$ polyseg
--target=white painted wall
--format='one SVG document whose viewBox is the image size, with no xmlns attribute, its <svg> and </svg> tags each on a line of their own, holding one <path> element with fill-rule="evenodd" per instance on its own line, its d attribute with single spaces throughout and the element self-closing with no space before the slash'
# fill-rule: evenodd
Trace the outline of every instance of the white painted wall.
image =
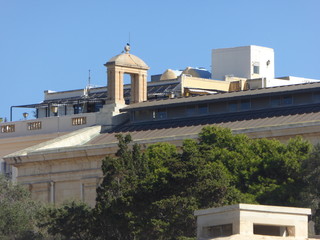
<svg viewBox="0 0 320 240">
<path fill-rule="evenodd" d="M 270 48 L 258 46 L 250 46 L 251 62 L 251 74 L 249 78 L 275 78 L 274 50 Z M 258 63 L 260 68 L 260 74 L 254 74 L 253 71 L 253 67 L 254 63 Z"/>
<path fill-rule="evenodd" d="M 248 79 L 265 77 L 268 78 L 274 78 L 274 50 L 270 48 L 258 46 L 250 45 L 251 46 L 237 47 L 233 48 L 213 49 L 212 52 L 212 78 L 219 80 L 225 80 L 225 76 L 229 75 Z M 259 74 L 253 74 L 253 65 L 255 64 L 259 65 Z M 267 65 L 268 60 L 269 64 Z"/>
<path fill-rule="evenodd" d="M 314 79 L 305 78 L 289 76 L 288 77 L 272 79 L 267 79 L 266 82 L 266 87 L 284 86 L 287 85 L 302 84 L 306 83 L 319 82 L 320 80 Z"/>
<path fill-rule="evenodd" d="M 247 78 L 250 74 L 250 69 L 248 68 L 248 64 L 250 60 L 250 54 L 249 47 L 238 47 L 234 48 L 212 49 L 212 78 L 219 80 L 224 80 L 226 75 L 238 77 L 243 77 Z"/>
</svg>

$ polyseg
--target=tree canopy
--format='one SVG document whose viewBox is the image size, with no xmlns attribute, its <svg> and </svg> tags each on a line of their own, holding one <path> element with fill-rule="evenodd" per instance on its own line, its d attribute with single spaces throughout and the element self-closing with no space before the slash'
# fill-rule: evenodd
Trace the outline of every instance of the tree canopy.
<svg viewBox="0 0 320 240">
<path fill-rule="evenodd" d="M 13 183 L 9 180 L 4 177 L 5 176 L 0 175 L 0 239 L 6 240 L 17 239 L 38 239 L 42 234 L 38 234 L 35 226 L 36 220 L 36 215 L 40 207 L 35 201 L 31 200 L 30 193 L 23 187 L 19 185 Z"/>
<path fill-rule="evenodd" d="M 104 178 L 97 190 L 97 201 L 95 212 L 98 220 L 99 236 L 103 239 L 186 239 L 195 237 L 195 219 L 193 215 L 194 210 L 237 203 L 254 203 L 296 206 L 300 203 L 299 194 L 305 180 L 301 174 L 302 167 L 312 149 L 312 145 L 301 138 L 295 138 L 284 144 L 276 140 L 258 139 L 251 139 L 242 134 L 234 135 L 231 130 L 215 126 L 203 128 L 198 140 L 185 140 L 181 149 L 169 143 L 159 143 L 151 145 L 143 152 L 137 144 L 130 145 L 131 136 L 118 136 L 119 142 L 119 149 L 115 157 L 108 156 L 103 162 L 102 169 Z"/>
<path fill-rule="evenodd" d="M 151 239 L 168 240 L 175 239 L 182 240 L 195 239 L 196 224 L 194 210 L 240 203 L 249 203 L 311 207 L 314 211 L 313 219 L 316 223 L 316 230 L 320 231 L 320 146 L 313 147 L 310 143 L 299 137 L 293 138 L 285 144 L 276 140 L 260 139 L 252 139 L 242 134 L 234 135 L 231 130 L 215 126 L 204 127 L 197 139 L 186 139 L 180 147 L 167 143 L 153 144 L 142 150 L 140 145 L 132 143 L 131 135 L 118 135 L 119 147 L 115 156 L 107 156 L 102 163 L 103 179 L 97 189 L 96 207 L 92 208 L 81 202 L 70 202 L 57 206 L 49 206 L 39 209 L 24 189 L 0 178 L 0 237 L 11 239 L 103 240 L 147 240 Z M 35 227 L 40 228 L 45 234 L 36 234 Z"/>
</svg>

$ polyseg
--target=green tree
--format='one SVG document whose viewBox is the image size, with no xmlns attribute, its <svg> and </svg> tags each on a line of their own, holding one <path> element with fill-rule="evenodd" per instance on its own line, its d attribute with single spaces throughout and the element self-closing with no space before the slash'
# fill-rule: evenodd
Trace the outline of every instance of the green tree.
<svg viewBox="0 0 320 240">
<path fill-rule="evenodd" d="M 242 134 L 233 135 L 231 130 L 214 126 L 210 126 L 203 129 L 199 136 L 199 145 L 204 158 L 206 158 L 210 161 L 221 162 L 226 166 L 228 170 L 233 177 L 233 183 L 239 191 L 256 202 L 263 204 L 270 204 L 295 206 L 300 204 L 299 193 L 303 187 L 302 168 L 302 164 L 308 157 L 312 149 L 312 145 L 300 137 L 293 138 L 286 145 L 277 140 L 261 139 L 251 139 Z"/>
<path fill-rule="evenodd" d="M 213 126 L 203 128 L 198 140 L 185 140 L 181 150 L 172 144 L 164 143 L 151 144 L 143 153 L 138 145 L 132 145 L 130 136 L 118 136 L 119 142 L 119 149 L 115 157 L 108 156 L 103 160 L 102 169 L 104 178 L 97 190 L 97 203 L 94 211 L 97 219 L 96 232 L 101 239 L 147 239 L 182 239 L 195 238 L 195 219 L 193 215 L 194 210 L 204 208 L 221 206 L 236 203 L 254 203 L 296 206 L 300 204 L 301 198 L 297 197 L 306 182 L 301 175 L 304 163 L 308 158 L 312 145 L 300 138 L 295 138 L 284 144 L 276 140 L 259 139 L 253 140 L 242 134 L 234 135 L 229 129 Z"/>
<path fill-rule="evenodd" d="M 107 156 L 102 163 L 102 171 L 104 175 L 103 182 L 97 189 L 97 201 L 95 209 L 95 215 L 97 216 L 97 220 L 96 224 L 98 236 L 102 236 L 103 239 L 132 239 L 135 233 L 134 218 L 136 217 L 132 214 L 131 209 L 134 201 L 132 196 L 136 192 L 137 186 L 139 181 L 144 178 L 148 169 L 144 154 L 142 154 L 140 148 L 137 144 L 133 145 L 132 149 L 128 147 L 131 140 L 130 134 L 124 137 L 118 134 L 119 145 L 118 143 L 119 148 L 116 154 L 116 157 Z"/>
<path fill-rule="evenodd" d="M 54 239 L 69 240 L 88 240 L 95 239 L 92 233 L 92 225 L 94 221 L 93 219 L 92 210 L 87 204 L 83 202 L 71 201 L 58 206 L 53 206 L 49 205 L 44 207 L 37 217 L 38 221 L 38 227 L 47 231 L 49 235 Z"/>
<path fill-rule="evenodd" d="M 175 146 L 167 143 L 160 143 L 149 146 L 143 154 L 136 144 L 131 148 L 127 147 L 131 140 L 129 136 L 123 137 L 119 135 L 119 150 L 115 157 L 106 157 L 102 166 L 104 178 L 97 191 L 97 200 L 96 211 L 99 216 L 100 232 L 104 239 L 181 239 L 187 237 L 195 237 L 195 224 L 193 212 L 196 209 L 234 203 L 241 199 L 241 193 L 230 185 L 232 177 L 222 163 L 207 162 L 191 150 L 196 145 L 191 141 L 186 141 L 183 147 L 183 153 L 178 153 Z"/>
<path fill-rule="evenodd" d="M 261 139 L 256 141 L 259 144 L 254 146 L 255 150 L 255 154 L 259 156 L 261 160 L 259 165 L 255 184 L 252 189 L 257 191 L 257 199 L 259 203 L 286 206 L 297 206 L 301 205 L 300 192 L 304 189 L 303 176 L 303 164 L 309 156 L 313 146 L 308 142 L 299 137 L 297 137 L 289 140 L 289 141 L 286 145 L 274 140 Z"/>
<path fill-rule="evenodd" d="M 9 180 L 2 176 L 0 176 L 0 239 L 22 239 L 41 239 L 41 234 L 37 232 L 36 223 L 36 215 L 40 207 L 39 204 L 31 200 L 30 193 L 23 187 L 19 185 L 13 183 Z"/>
<path fill-rule="evenodd" d="M 300 195 L 302 200 L 302 205 L 305 207 L 311 207 L 313 214 L 312 219 L 315 223 L 315 230 L 316 234 L 320 234 L 320 145 L 317 144 L 310 155 L 302 164 L 302 170 L 303 182 L 303 186 L 302 191 Z"/>
</svg>

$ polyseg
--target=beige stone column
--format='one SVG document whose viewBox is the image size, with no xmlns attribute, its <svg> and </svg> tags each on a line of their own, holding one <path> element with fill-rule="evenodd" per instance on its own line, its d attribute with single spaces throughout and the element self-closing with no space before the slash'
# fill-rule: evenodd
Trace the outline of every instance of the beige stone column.
<svg viewBox="0 0 320 240">
<path fill-rule="evenodd" d="M 140 74 L 132 74 L 131 87 L 131 102 L 134 103 L 142 102 L 147 100 L 147 90 L 146 75 L 142 73 L 138 73 Z"/>
<path fill-rule="evenodd" d="M 138 83 L 137 76 L 138 75 L 134 74 L 129 75 L 131 76 L 131 103 L 136 103 L 137 101 L 137 97 L 139 93 L 138 90 Z"/>
<path fill-rule="evenodd" d="M 146 75 L 144 73 L 140 73 L 138 76 L 138 80 L 139 88 L 138 86 L 139 91 L 138 98 L 138 102 L 142 102 L 147 100 L 147 86 Z"/>
<path fill-rule="evenodd" d="M 137 76 L 138 80 L 137 78 L 138 85 L 137 90 L 138 88 L 137 97 L 136 101 L 138 102 L 142 102 L 143 100 L 143 76 L 142 74 L 138 74 Z"/>
<path fill-rule="evenodd" d="M 81 201 L 85 201 L 85 196 L 84 193 L 85 195 L 84 190 L 84 183 L 80 183 L 80 195 Z"/>
<path fill-rule="evenodd" d="M 55 191 L 54 193 L 55 189 L 54 183 L 52 180 L 50 183 L 50 203 L 53 203 L 54 205 L 55 201 Z"/>
<path fill-rule="evenodd" d="M 110 69 L 109 69 L 107 70 L 108 80 L 107 78 L 108 82 L 108 86 L 107 87 L 108 91 L 108 95 L 107 100 L 111 101 L 115 100 L 115 76 L 113 72 L 115 71 Z"/>
<path fill-rule="evenodd" d="M 147 76 L 146 74 L 142 74 L 142 84 L 143 82 L 142 91 L 142 96 L 143 94 L 142 98 L 142 101 L 146 101 L 147 99 Z"/>
<path fill-rule="evenodd" d="M 123 85 L 124 73 L 121 71 L 117 71 L 116 77 L 115 81 L 116 80 L 117 87 L 115 89 L 117 95 L 116 102 L 122 104 L 124 104 L 123 89 Z"/>
<path fill-rule="evenodd" d="M 116 67 L 114 68 L 108 69 L 107 74 L 108 72 L 108 95 L 107 99 L 109 103 L 115 103 L 124 104 L 123 89 L 123 82 L 124 72 L 120 69 Z"/>
</svg>

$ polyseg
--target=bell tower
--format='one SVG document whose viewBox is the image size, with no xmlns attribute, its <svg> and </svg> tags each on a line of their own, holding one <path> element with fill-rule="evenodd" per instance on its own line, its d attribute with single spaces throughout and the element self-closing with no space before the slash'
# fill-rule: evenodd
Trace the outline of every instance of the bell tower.
<svg viewBox="0 0 320 240">
<path fill-rule="evenodd" d="M 114 57 L 109 60 L 105 65 L 107 68 L 107 86 L 108 90 L 107 97 L 108 95 L 106 104 L 125 105 L 123 86 L 124 82 L 124 74 L 129 74 L 131 81 L 131 94 L 130 103 L 136 103 L 148 100 L 147 99 L 147 72 L 149 68 L 144 61 L 134 55 L 130 54 L 130 46 L 128 43 L 125 47 L 125 52 Z"/>
<path fill-rule="evenodd" d="M 123 53 L 116 56 L 112 58 L 104 65 L 107 69 L 107 99 L 105 104 L 97 116 L 97 123 L 103 125 L 105 129 L 109 129 L 113 126 L 121 124 L 128 120 L 128 115 L 119 111 L 126 106 L 124 96 L 124 74 L 129 74 L 131 81 L 131 94 L 130 103 L 137 103 L 142 102 L 147 100 L 147 72 L 149 68 L 144 61 L 134 55 L 130 54 L 130 46 L 131 45 L 127 44 Z"/>
</svg>

